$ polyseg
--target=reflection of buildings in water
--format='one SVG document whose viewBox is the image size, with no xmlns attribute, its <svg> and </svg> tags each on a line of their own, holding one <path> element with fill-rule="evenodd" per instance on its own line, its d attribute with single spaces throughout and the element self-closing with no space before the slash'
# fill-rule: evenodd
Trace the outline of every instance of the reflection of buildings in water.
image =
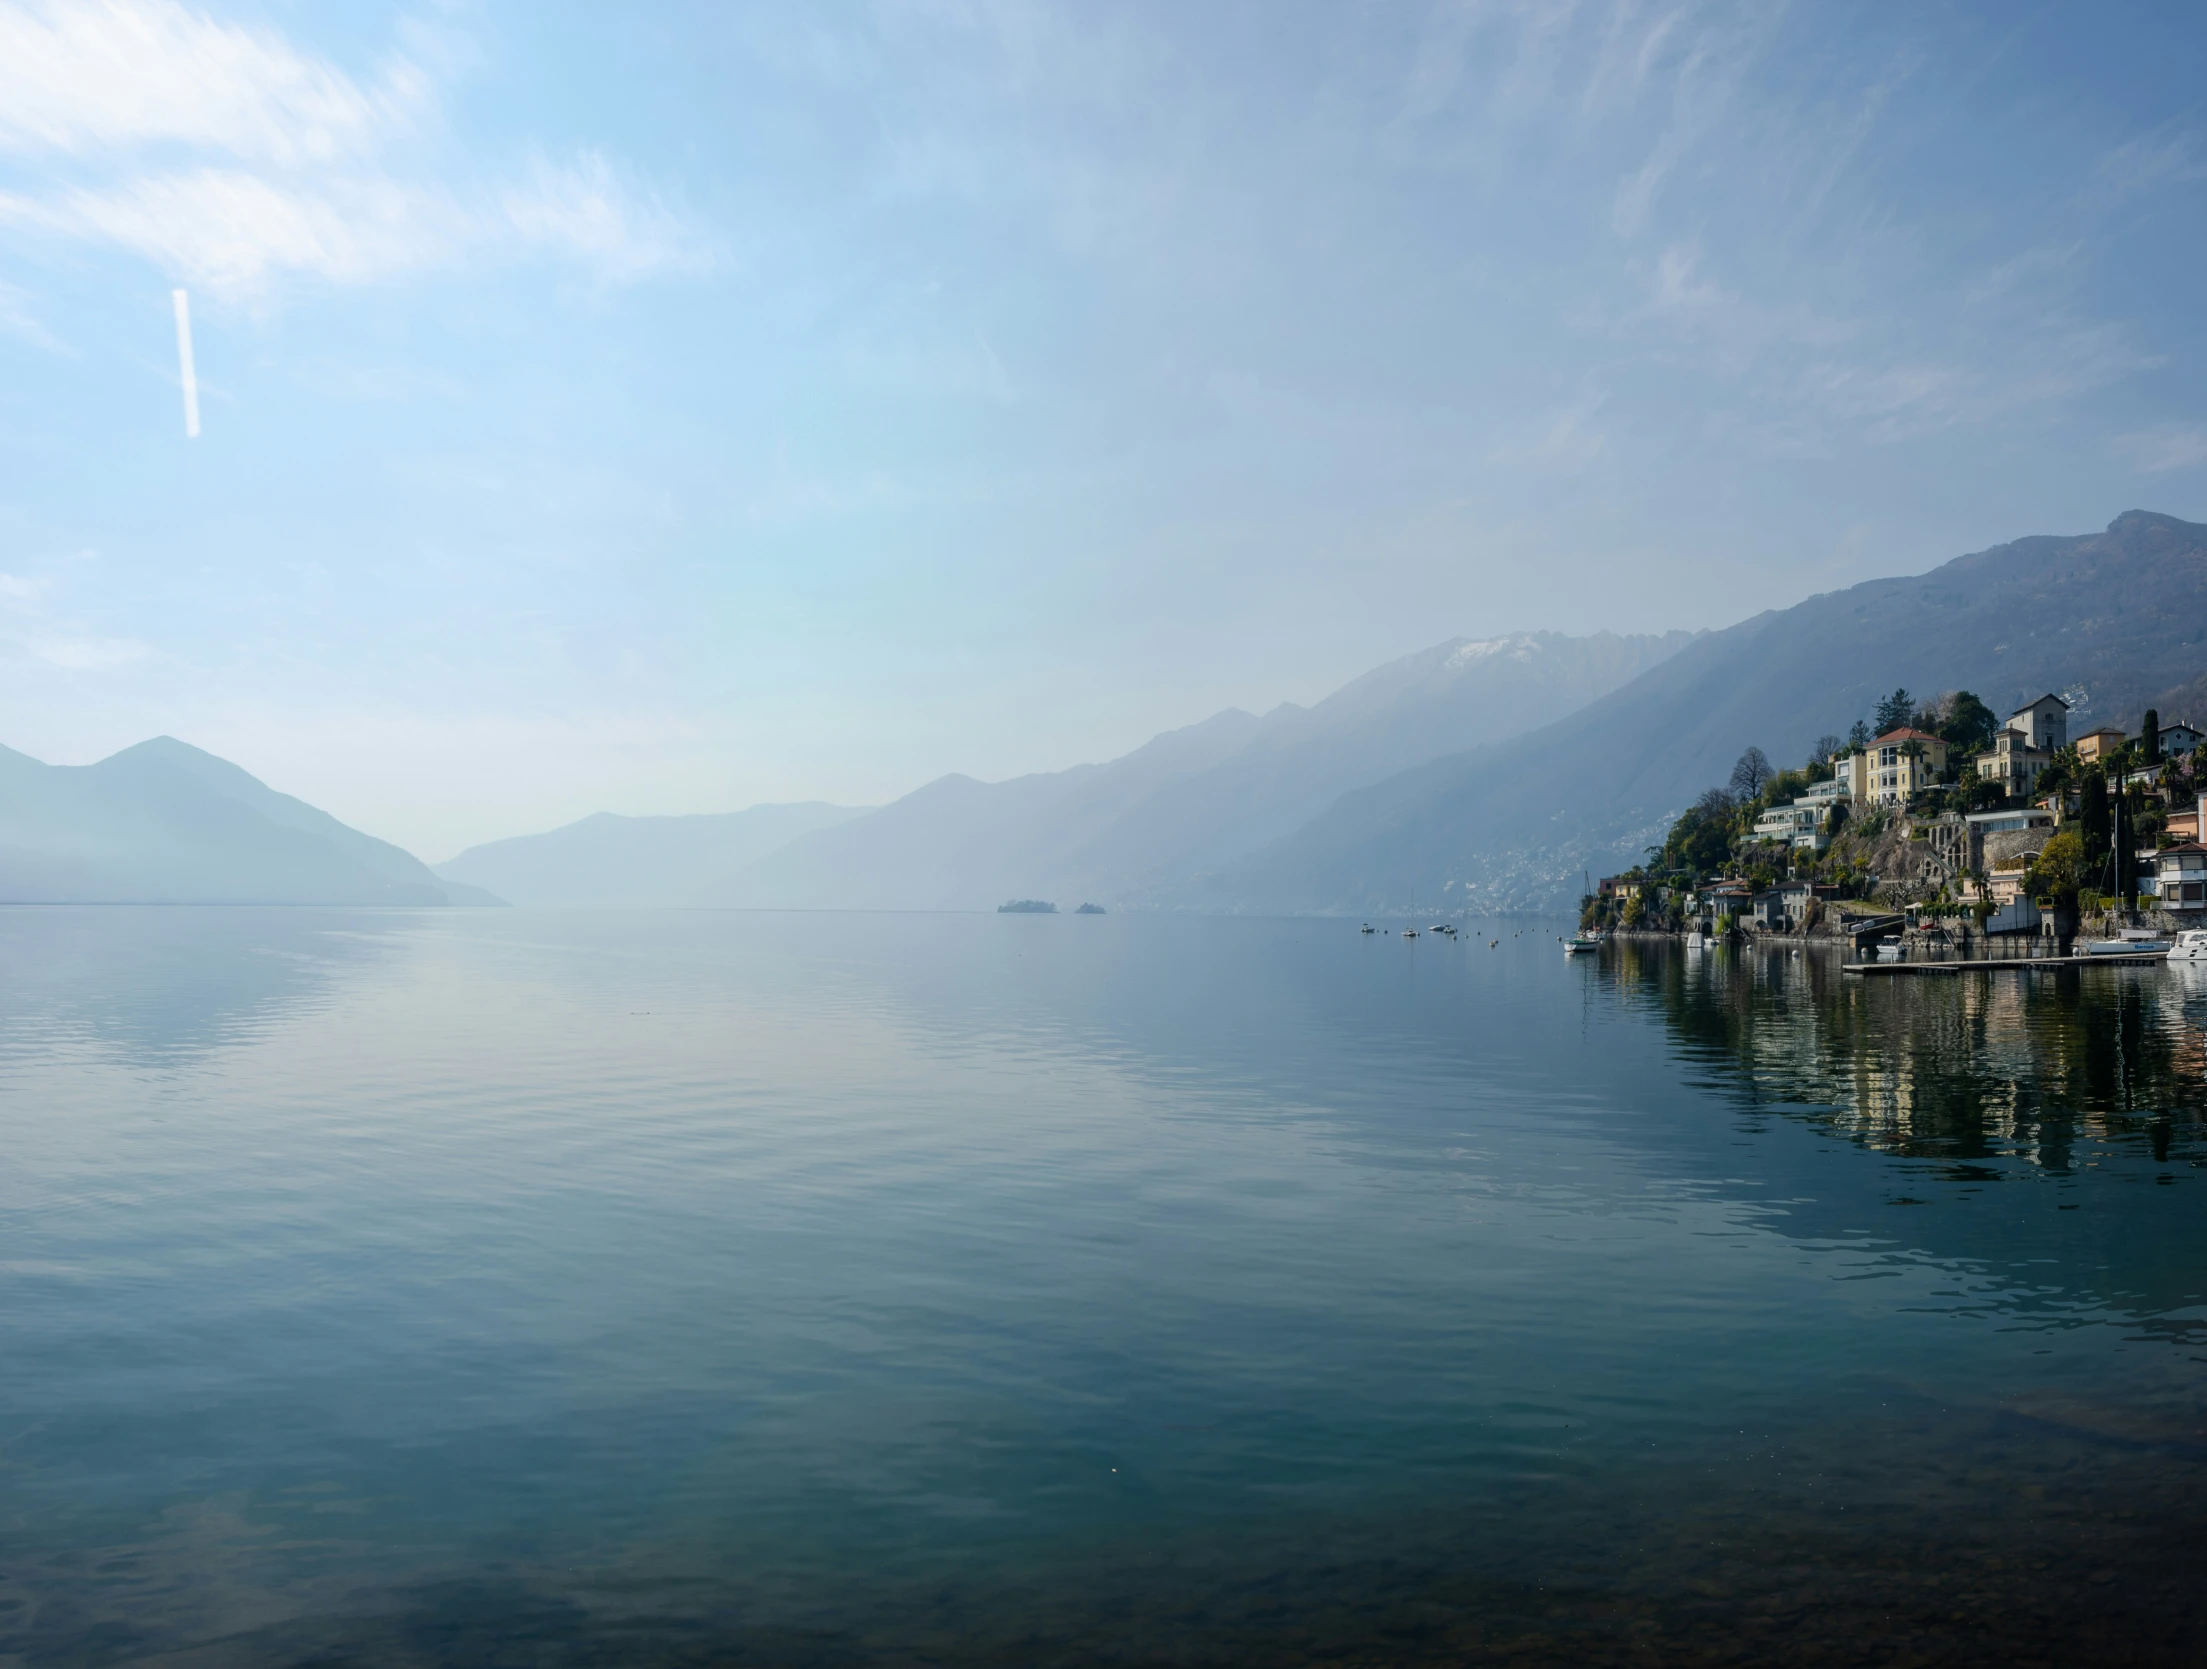
<svg viewBox="0 0 2207 1669">
<path fill-rule="evenodd" d="M 2001 974 L 1945 980 L 1899 980 L 1873 1023 L 1858 1036 L 1849 1095 L 1835 1102 L 1834 1123 L 1871 1146 L 1926 1156 L 2003 1154 L 2058 1169 L 2068 1168 L 2078 1140 L 2108 1141 L 2129 1135 L 2144 1123 L 2182 1112 L 2189 1123 L 2197 1117 L 2204 1042 L 2199 1025 L 2185 1022 L 2176 990 L 2158 969 L 2106 969 L 2084 974 Z"/>
<path fill-rule="evenodd" d="M 1875 979 L 1843 975 L 1835 957 L 1749 951 L 1724 959 L 1675 960 L 1668 972 L 1650 963 L 1638 976 L 1659 981 L 1676 1028 L 1744 1063 L 1760 1097 L 1800 1105 L 1847 1138 L 1888 1152 L 1928 1158 L 2018 1157 L 2056 1170 L 2069 1168 L 2077 1142 L 2129 1138 L 2158 1122 L 2162 1152 L 2173 1119 L 2197 1128 L 2207 1089 L 2207 970 L 2128 969 Z"/>
<path fill-rule="evenodd" d="M 2196 1082 L 2207 1080 L 2207 963 L 2170 963 L 2161 971 L 2166 983 L 2164 1002 L 2174 1007 L 2170 1064 L 2176 1076 Z"/>
</svg>

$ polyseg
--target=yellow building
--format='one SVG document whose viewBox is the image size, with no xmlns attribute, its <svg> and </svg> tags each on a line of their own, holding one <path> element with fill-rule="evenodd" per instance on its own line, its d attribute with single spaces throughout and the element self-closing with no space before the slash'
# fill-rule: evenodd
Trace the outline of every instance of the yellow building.
<svg viewBox="0 0 2207 1669">
<path fill-rule="evenodd" d="M 2129 738 L 2121 729 L 2106 727 L 2085 732 L 2074 740 L 2080 762 L 2091 763 L 2102 760 L 2122 747 Z"/>
<path fill-rule="evenodd" d="M 1865 751 L 1851 754 L 1834 763 L 1848 775 L 1850 797 L 1856 806 L 1907 804 L 1914 796 L 1937 784 L 1946 772 L 1947 746 L 1939 737 L 1904 726 L 1876 738 Z"/>
</svg>

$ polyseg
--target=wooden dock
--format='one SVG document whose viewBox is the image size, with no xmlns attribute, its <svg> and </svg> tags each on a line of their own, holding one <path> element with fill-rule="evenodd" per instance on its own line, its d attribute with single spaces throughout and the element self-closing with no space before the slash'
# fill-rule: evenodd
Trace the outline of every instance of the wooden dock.
<svg viewBox="0 0 2207 1669">
<path fill-rule="evenodd" d="M 1863 962 L 1842 964 L 1847 974 L 1940 975 L 1987 971 L 2038 971 L 2085 966 L 2160 963 L 2168 958 L 2168 947 L 2135 952 L 2116 952 L 2049 957 L 2015 957 L 1973 960 L 1899 962 Z"/>
</svg>

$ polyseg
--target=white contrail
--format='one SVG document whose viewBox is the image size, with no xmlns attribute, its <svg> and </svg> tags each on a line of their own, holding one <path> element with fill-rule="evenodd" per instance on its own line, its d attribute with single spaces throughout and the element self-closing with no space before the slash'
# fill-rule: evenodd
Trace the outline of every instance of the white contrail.
<svg viewBox="0 0 2207 1669">
<path fill-rule="evenodd" d="M 180 288 L 172 291 L 177 334 L 186 433 L 188 438 L 197 438 L 200 434 L 200 426 L 191 327 L 187 292 Z"/>
</svg>

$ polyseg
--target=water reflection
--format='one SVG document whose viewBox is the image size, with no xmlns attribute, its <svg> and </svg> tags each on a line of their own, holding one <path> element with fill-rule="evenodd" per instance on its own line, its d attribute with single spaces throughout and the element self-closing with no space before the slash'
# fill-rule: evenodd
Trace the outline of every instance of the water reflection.
<svg viewBox="0 0 2207 1669">
<path fill-rule="evenodd" d="M 2074 988 L 1861 985 L 1814 958 L 1687 960 L 1655 947 L 1566 962 L 1551 940 L 1374 943 L 1328 922 L 183 911 L 9 923 L 0 1104 L 0 1659 L 41 1663 L 1560 1663 L 1680 1661 L 2197 1661 L 2187 1593 L 2207 1495 L 2207 1403 L 2194 1362 L 2203 1234 L 2181 1186 L 2197 1144 L 2197 1005 L 2178 984 L 2095 969 Z"/>
<path fill-rule="evenodd" d="M 274 1027 L 330 1002 L 346 977 L 385 961 L 414 912 L 280 908 L 16 906 L 0 908 L 0 1061 L 35 1059 L 57 1048 L 90 1045 L 139 1068 L 166 1069 L 265 1035 Z"/>
<path fill-rule="evenodd" d="M 1743 1086 L 1759 1102 L 1786 1106 L 1868 1148 L 1907 1158 L 1939 1161 L 1954 1180 L 1989 1181 L 2011 1174 L 2000 1161 L 2019 1161 L 2058 1174 L 2116 1155 L 2194 1167 L 2207 1155 L 2207 978 L 2189 968 L 2119 967 L 1929 976 L 1851 976 L 1832 952 L 1748 948 L 1695 956 L 1658 943 L 1614 946 L 1603 971 L 1631 1003 L 1656 1006 L 1691 1058 L 1744 1070 Z"/>
</svg>

